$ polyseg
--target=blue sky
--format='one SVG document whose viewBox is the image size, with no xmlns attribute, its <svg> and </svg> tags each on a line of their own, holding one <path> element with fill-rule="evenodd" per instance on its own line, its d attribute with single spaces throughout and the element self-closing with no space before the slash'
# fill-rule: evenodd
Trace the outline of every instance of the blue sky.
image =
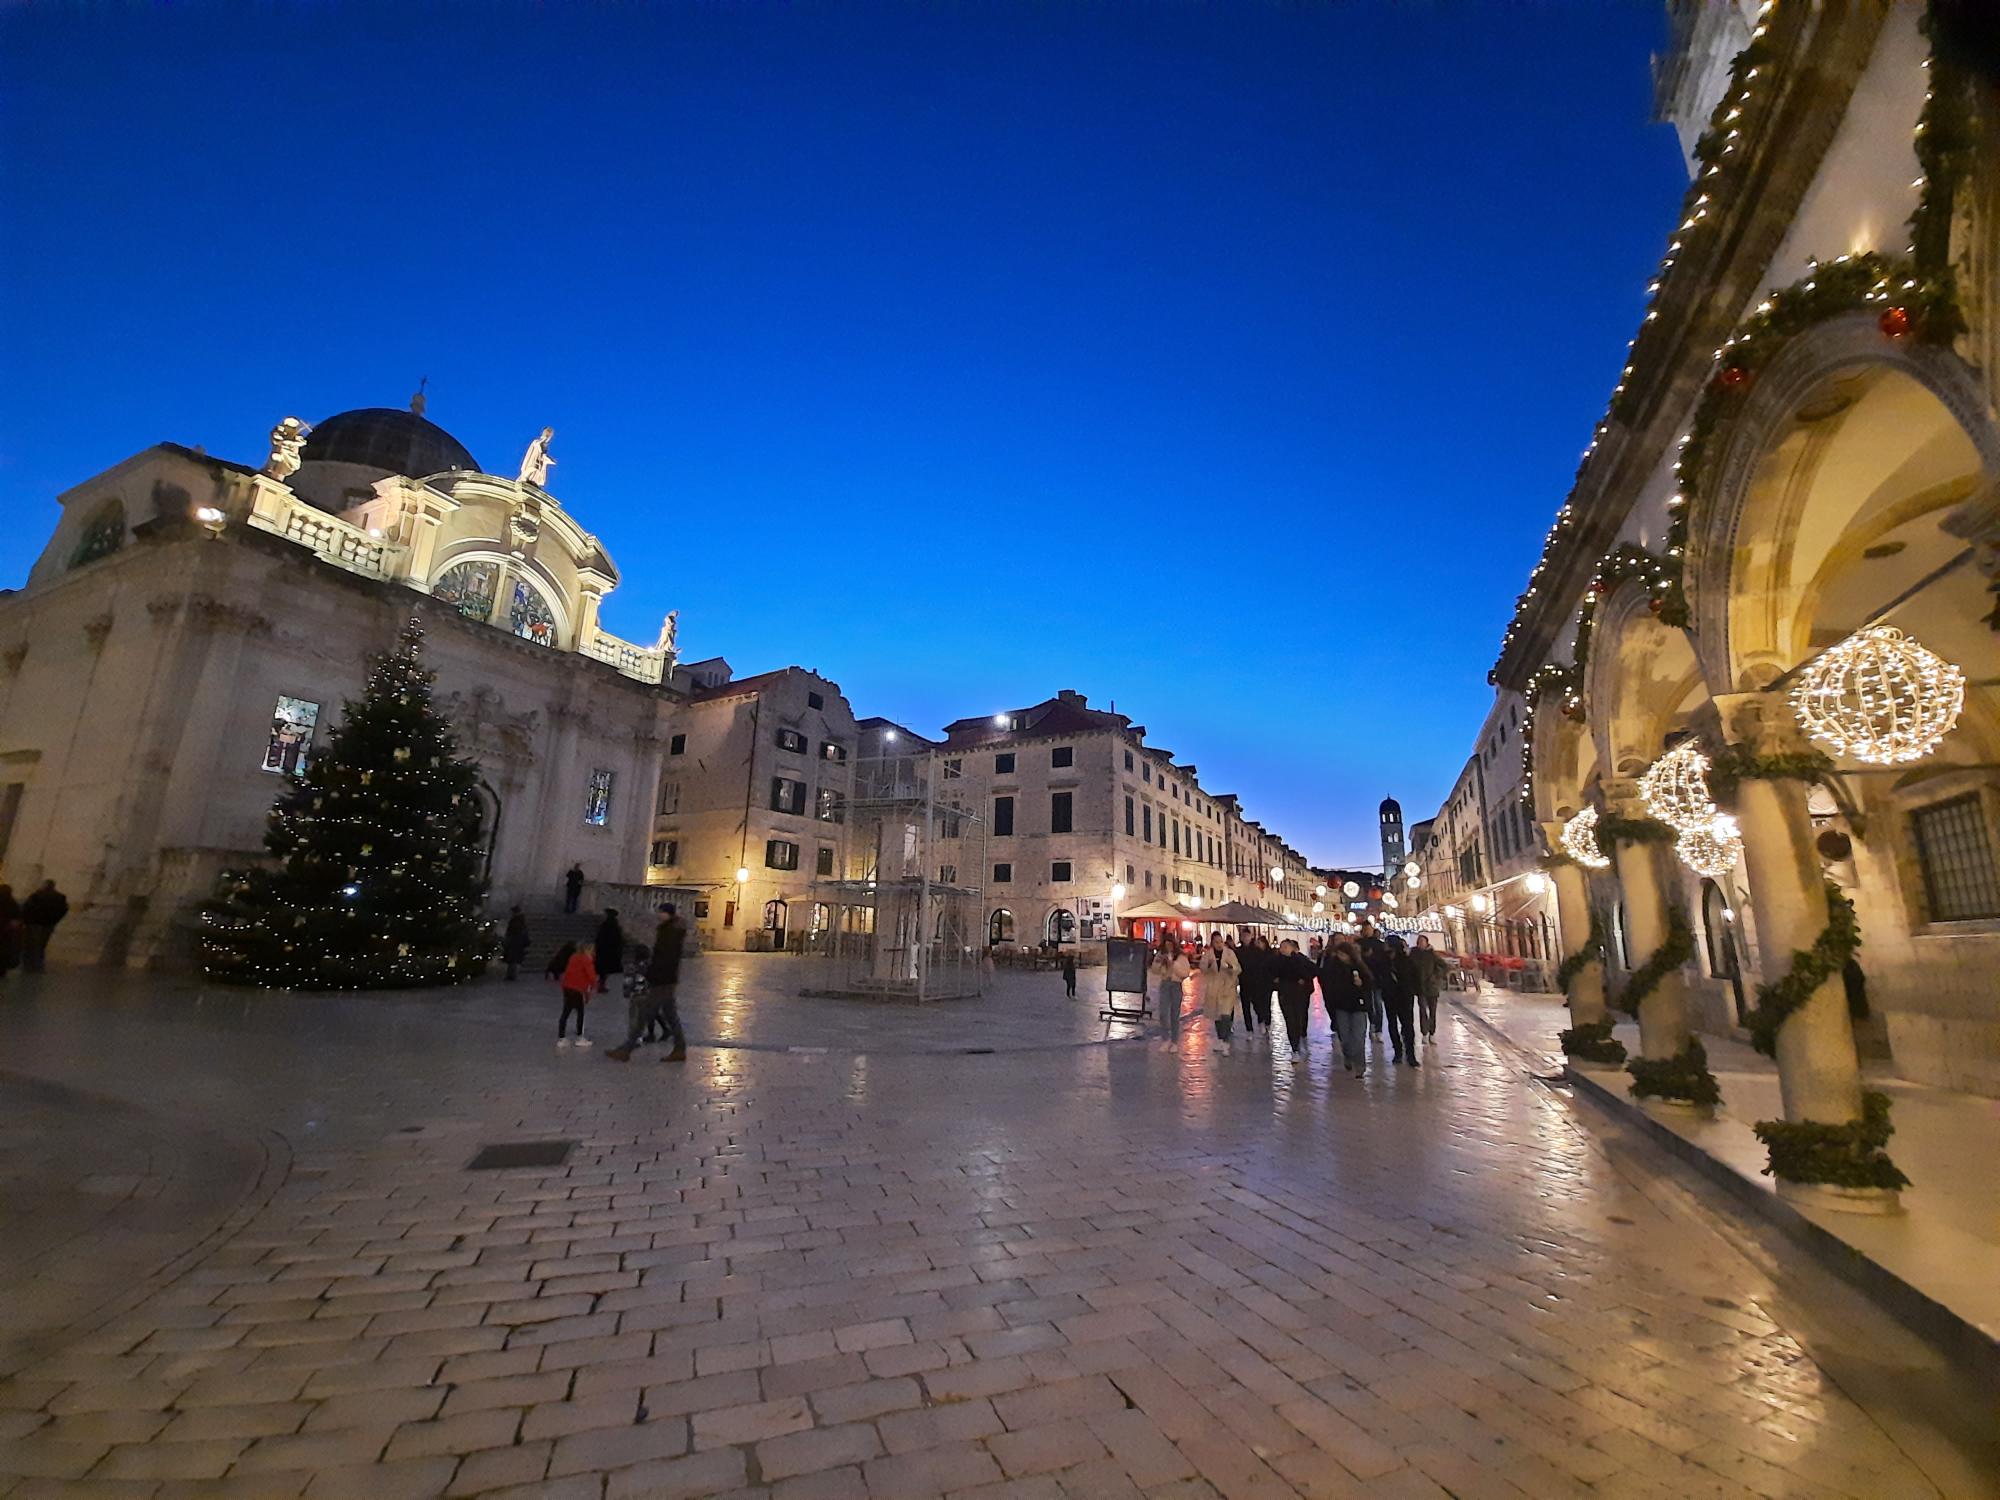
<svg viewBox="0 0 2000 1500">
<path fill-rule="evenodd" d="M 1685 181 L 1670 130 L 1649 122 L 1648 56 L 1666 29 L 1655 4 L 853 2 L 849 4 L 17 6 L 0 18 L 11 78 L 0 100 L 0 349 L 0 584 L 18 583 L 45 539 L 60 490 L 163 438 L 255 463 L 276 417 L 402 403 L 427 375 L 431 417 L 506 474 L 542 424 L 556 427 L 553 491 L 605 541 L 624 574 L 606 623 L 643 640 L 678 606 L 685 650 L 752 672 L 795 661 L 839 680 L 857 707 L 922 727 L 1075 688 L 1126 713 L 1318 861 L 1354 864 L 1373 851 L 1376 801 L 1394 791 L 1413 821 L 1436 807 L 1478 730 L 1497 638 L 1619 367 Z"/>
</svg>

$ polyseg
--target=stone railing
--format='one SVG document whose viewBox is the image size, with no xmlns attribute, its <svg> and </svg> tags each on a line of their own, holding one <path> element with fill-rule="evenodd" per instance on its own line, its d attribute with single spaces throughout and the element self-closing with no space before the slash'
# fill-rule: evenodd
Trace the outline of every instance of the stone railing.
<svg viewBox="0 0 2000 1500">
<path fill-rule="evenodd" d="M 659 683 L 664 675 L 665 653 L 657 648 L 644 648 L 600 630 L 579 645 L 580 653 L 610 665 L 622 674 L 643 682 Z"/>
<path fill-rule="evenodd" d="M 300 500 L 288 490 L 276 484 L 260 483 L 255 488 L 252 509 L 247 519 L 250 524 L 311 549 L 320 559 L 368 577 L 387 578 L 398 576 L 397 556 L 403 549 Z"/>
</svg>

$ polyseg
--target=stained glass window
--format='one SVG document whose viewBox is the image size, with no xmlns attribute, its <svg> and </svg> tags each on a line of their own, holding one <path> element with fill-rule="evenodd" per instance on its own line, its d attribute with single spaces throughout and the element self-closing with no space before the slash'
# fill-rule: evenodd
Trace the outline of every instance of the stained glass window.
<svg viewBox="0 0 2000 1500">
<path fill-rule="evenodd" d="M 112 500 L 105 504 L 94 516 L 78 542 L 68 565 L 72 568 L 79 567 L 115 553 L 122 547 L 126 533 L 126 520 L 122 501 Z"/>
<path fill-rule="evenodd" d="M 483 621 L 491 618 L 498 575 L 498 565 L 493 561 L 458 563 L 440 576 L 432 588 L 433 596 L 455 609 L 466 618 Z"/>
<path fill-rule="evenodd" d="M 277 700 L 262 770 L 299 777 L 306 775 L 319 708 L 319 703 L 280 695 Z"/>
<path fill-rule="evenodd" d="M 511 629 L 518 636 L 552 648 L 555 643 L 555 621 L 551 610 L 538 590 L 524 579 L 516 579 L 509 614 Z"/>
<path fill-rule="evenodd" d="M 611 806 L 614 772 L 608 769 L 596 769 L 591 773 L 586 802 L 585 823 L 591 826 L 604 826 L 608 823 Z"/>
</svg>

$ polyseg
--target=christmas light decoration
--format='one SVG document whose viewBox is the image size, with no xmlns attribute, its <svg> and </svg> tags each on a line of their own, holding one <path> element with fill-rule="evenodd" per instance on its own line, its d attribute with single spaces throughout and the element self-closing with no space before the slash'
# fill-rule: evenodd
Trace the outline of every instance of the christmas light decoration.
<svg viewBox="0 0 2000 1500">
<path fill-rule="evenodd" d="M 1603 869 L 1610 867 L 1611 861 L 1600 849 L 1595 832 L 1598 819 L 1597 809 L 1587 806 L 1564 823 L 1559 840 L 1565 854 L 1579 865 L 1591 869 Z"/>
<path fill-rule="evenodd" d="M 1704 822 L 1683 829 L 1676 844 L 1676 852 L 1683 863 L 1698 874 L 1710 878 L 1719 878 L 1734 868 L 1742 855 L 1742 840 L 1737 820 L 1728 814 L 1716 813 Z"/>
<path fill-rule="evenodd" d="M 1874 764 L 1902 764 L 1926 757 L 1956 724 L 1963 707 L 1965 679 L 1961 670 L 1891 626 L 1879 625 L 1863 629 L 1822 654 L 1809 665 L 1791 693 L 1791 705 L 1802 729 L 1835 752 Z"/>
<path fill-rule="evenodd" d="M 1695 741 L 1689 740 L 1668 751 L 1653 762 L 1639 780 L 1639 790 L 1653 816 L 1682 832 L 1704 825 L 1716 815 L 1716 808 L 1706 780 L 1710 763 Z"/>
</svg>

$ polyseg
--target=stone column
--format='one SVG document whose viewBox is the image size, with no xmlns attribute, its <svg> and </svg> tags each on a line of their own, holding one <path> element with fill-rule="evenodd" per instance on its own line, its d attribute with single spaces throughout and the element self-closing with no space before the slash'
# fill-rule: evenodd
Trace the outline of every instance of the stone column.
<svg viewBox="0 0 2000 1500">
<path fill-rule="evenodd" d="M 1809 948 L 1828 924 L 1828 904 L 1808 812 L 1805 782 L 1746 777 L 1740 784 L 1734 810 L 1743 836 L 1745 872 L 1756 918 L 1760 972 L 1766 981 L 1781 977 L 1793 951 Z M 1821 984 L 1809 1001 L 1786 1020 L 1777 1032 L 1776 1055 L 1785 1120 L 1839 1123 L 1859 1118 L 1861 1090 L 1857 1051 L 1841 978 L 1837 973 Z M 1740 694 L 1715 699 L 1731 743 L 1754 744 L 1760 754 L 1794 753 L 1809 749 L 1781 698 L 1764 694 Z"/>
<path fill-rule="evenodd" d="M 1588 873 L 1580 866 L 1566 862 L 1553 868 L 1562 949 L 1557 961 L 1565 961 L 1588 942 L 1591 924 Z M 1566 996 L 1573 1026 L 1595 1025 L 1604 1018 L 1606 1007 L 1603 959 L 1597 958 L 1583 965 L 1569 985 Z"/>
<path fill-rule="evenodd" d="M 1615 847 L 1606 851 L 1612 857 L 1623 898 L 1626 931 L 1634 967 L 1642 965 L 1667 941 L 1669 904 L 1674 892 L 1662 867 L 1662 845 L 1614 840 Z M 1683 1051 L 1690 1037 L 1684 979 L 1678 968 L 1665 974 L 1651 994 L 1641 1000 L 1638 1018 L 1641 1036 L 1640 1056 L 1650 1060 L 1669 1059 Z M 1606 786 L 1609 807 L 1619 816 L 1629 818 L 1650 816 L 1632 782 Z"/>
</svg>

